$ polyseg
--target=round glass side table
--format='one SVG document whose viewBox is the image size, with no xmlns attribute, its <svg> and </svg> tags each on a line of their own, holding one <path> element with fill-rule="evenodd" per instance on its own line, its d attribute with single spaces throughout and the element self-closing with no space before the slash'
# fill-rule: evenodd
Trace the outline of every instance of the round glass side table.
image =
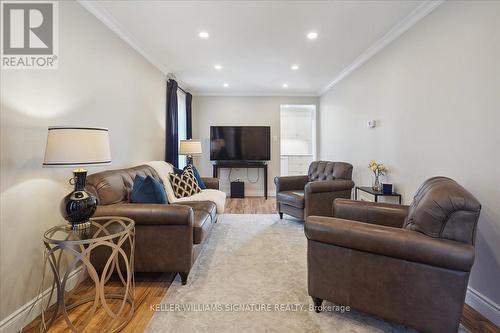
<svg viewBox="0 0 500 333">
<path fill-rule="evenodd" d="M 123 217 L 99 217 L 90 219 L 90 227 L 80 230 L 71 230 L 65 225 L 56 226 L 46 231 L 44 235 L 45 253 L 45 268 L 49 266 L 54 279 L 48 300 L 42 306 L 42 313 L 40 327 L 40 331 L 47 331 L 61 315 L 69 329 L 73 332 L 81 332 L 86 329 L 98 309 L 103 308 L 100 312 L 99 331 L 118 332 L 128 323 L 134 313 L 134 253 L 135 229 L 133 220 Z M 55 299 L 55 305 L 51 306 Z"/>
</svg>

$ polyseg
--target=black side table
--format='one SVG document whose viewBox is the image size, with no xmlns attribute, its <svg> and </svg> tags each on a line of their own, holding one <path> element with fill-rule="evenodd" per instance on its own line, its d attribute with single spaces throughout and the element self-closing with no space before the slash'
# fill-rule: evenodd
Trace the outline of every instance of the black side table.
<svg viewBox="0 0 500 333">
<path fill-rule="evenodd" d="M 398 197 L 399 203 L 400 205 L 402 202 L 402 198 L 401 194 L 395 192 L 389 193 L 385 193 L 382 191 L 374 191 L 372 187 L 368 187 L 356 186 L 355 189 L 355 200 L 357 200 L 358 195 L 358 191 L 362 191 L 374 196 L 375 200 L 375 202 L 378 202 L 378 197 L 382 197 L 386 196 L 393 197 Z"/>
<path fill-rule="evenodd" d="M 225 162 L 220 162 L 213 164 L 213 177 L 218 179 L 219 173 L 219 169 L 226 168 L 262 168 L 264 171 L 264 179 L 263 183 L 264 187 L 264 196 L 267 201 L 268 195 L 268 186 L 267 182 L 268 178 L 268 168 L 267 163 L 263 162 L 256 162 L 234 161 L 227 161 Z"/>
</svg>

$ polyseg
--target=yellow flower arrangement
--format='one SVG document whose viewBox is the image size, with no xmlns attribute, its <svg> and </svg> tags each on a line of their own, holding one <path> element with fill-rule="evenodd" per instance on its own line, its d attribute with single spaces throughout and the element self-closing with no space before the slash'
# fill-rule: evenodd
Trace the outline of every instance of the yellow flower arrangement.
<svg viewBox="0 0 500 333">
<path fill-rule="evenodd" d="M 374 160 L 370 160 L 368 167 L 374 174 L 375 178 L 372 188 L 377 191 L 381 191 L 382 187 L 379 178 L 380 175 L 384 175 L 387 171 L 387 169 L 383 163 L 378 163 Z"/>
<path fill-rule="evenodd" d="M 387 171 L 387 170 L 386 166 L 382 163 L 378 164 L 375 160 L 370 160 L 368 167 L 375 175 L 375 176 L 384 175 Z"/>
</svg>

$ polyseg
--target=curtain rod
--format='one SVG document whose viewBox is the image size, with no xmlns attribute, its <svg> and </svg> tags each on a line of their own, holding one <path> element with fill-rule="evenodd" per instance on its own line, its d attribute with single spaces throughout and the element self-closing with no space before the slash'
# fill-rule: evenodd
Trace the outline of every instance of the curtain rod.
<svg viewBox="0 0 500 333">
<path fill-rule="evenodd" d="M 177 88 L 179 89 L 186 94 L 191 94 L 191 93 L 182 88 L 179 84 L 177 84 Z M 168 80 L 174 80 L 175 82 L 175 78 L 171 77 L 168 77 Z"/>
</svg>

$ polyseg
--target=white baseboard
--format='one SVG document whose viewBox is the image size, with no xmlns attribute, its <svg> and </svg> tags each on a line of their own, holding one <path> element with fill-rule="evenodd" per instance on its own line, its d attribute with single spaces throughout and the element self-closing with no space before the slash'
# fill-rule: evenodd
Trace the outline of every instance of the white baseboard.
<svg viewBox="0 0 500 333">
<path fill-rule="evenodd" d="M 14 312 L 5 318 L 0 323 L 0 333 L 17 333 L 23 326 L 28 324 L 41 314 L 41 305 L 47 303 L 50 293 L 51 288 L 48 288 Z M 67 291 L 75 287 L 78 281 L 78 275 L 81 271 L 80 267 L 69 274 L 67 282 Z M 55 303 L 56 299 L 54 294 L 51 303 L 51 304 Z M 30 313 L 30 311 L 33 305 L 33 309 Z"/>
<path fill-rule="evenodd" d="M 469 286 L 466 295 L 466 303 L 492 322 L 500 328 L 500 306 L 490 299 L 476 290 L 470 287 Z"/>
</svg>

